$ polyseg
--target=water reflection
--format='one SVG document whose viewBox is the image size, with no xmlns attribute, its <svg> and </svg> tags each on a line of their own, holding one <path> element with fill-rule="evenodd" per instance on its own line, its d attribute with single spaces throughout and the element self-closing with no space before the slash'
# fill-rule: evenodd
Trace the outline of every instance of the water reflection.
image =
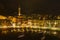
<svg viewBox="0 0 60 40">
<path fill-rule="evenodd" d="M 29 29 L 29 28 L 27 29 L 27 28 L 24 28 L 24 29 L 23 28 L 19 28 L 19 29 L 13 28 L 13 29 L 11 28 L 11 29 L 2 30 L 0 29 L 1 30 L 0 33 L 1 35 L 0 36 L 2 38 L 5 38 L 1 40 L 8 39 L 8 40 L 29 40 L 30 39 L 30 40 L 53 40 L 52 38 L 57 38 L 57 40 L 59 39 L 60 40 L 59 38 L 60 38 L 59 36 L 60 36 L 59 34 L 60 32 L 59 31 L 52 31 L 52 30 L 42 30 L 41 28 L 40 30 L 37 30 L 33 28 L 33 29 Z M 29 30 L 28 29 L 29 29 Z M 59 35 L 59 36 L 58 36 Z M 56 40 L 56 39 L 55 40 Z"/>
</svg>

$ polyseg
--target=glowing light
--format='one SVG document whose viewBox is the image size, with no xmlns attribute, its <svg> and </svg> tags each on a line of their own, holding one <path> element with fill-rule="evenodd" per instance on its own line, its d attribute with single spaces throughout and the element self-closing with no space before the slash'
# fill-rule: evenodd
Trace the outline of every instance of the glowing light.
<svg viewBox="0 0 60 40">
<path fill-rule="evenodd" d="M 56 25 L 57 24 L 56 20 L 54 24 Z"/>
<path fill-rule="evenodd" d="M 24 37 L 24 35 L 19 35 L 18 38 Z"/>
<path fill-rule="evenodd" d="M 34 30 L 34 32 L 37 32 L 37 30 Z"/>
<path fill-rule="evenodd" d="M 22 28 L 27 27 L 27 25 L 23 23 L 21 26 Z"/>
<path fill-rule="evenodd" d="M 8 31 L 2 31 L 3 34 L 7 34 Z"/>
<path fill-rule="evenodd" d="M 0 15 L 0 19 L 6 19 L 7 17 Z"/>
<path fill-rule="evenodd" d="M 46 31 L 43 32 L 46 33 Z"/>
<path fill-rule="evenodd" d="M 59 28 L 52 27 L 51 29 L 53 30 L 57 30 Z"/>
<path fill-rule="evenodd" d="M 12 25 L 14 28 L 16 27 L 14 22 Z"/>
<path fill-rule="evenodd" d="M 24 29 L 22 29 L 21 32 L 24 32 Z"/>
<path fill-rule="evenodd" d="M 53 34 L 57 34 L 57 32 L 53 32 Z"/>
<path fill-rule="evenodd" d="M 27 33 L 29 30 L 30 29 L 26 29 Z"/>
<path fill-rule="evenodd" d="M 31 26 L 31 28 L 39 28 L 39 26 Z"/>
<path fill-rule="evenodd" d="M 42 30 L 37 30 L 40 32 Z"/>
<path fill-rule="evenodd" d="M 12 30 L 16 32 L 17 30 L 16 29 Z"/>
<path fill-rule="evenodd" d="M 20 6 L 18 9 L 18 16 L 20 16 L 21 15 L 20 10 Z"/>
<path fill-rule="evenodd" d="M 16 22 L 16 18 L 14 16 L 12 19 L 12 22 Z"/>
<path fill-rule="evenodd" d="M 17 29 L 18 32 L 20 32 L 20 29 Z"/>
<path fill-rule="evenodd" d="M 13 32 L 13 30 L 10 31 Z"/>
<path fill-rule="evenodd" d="M 7 26 L 3 26 L 2 28 L 7 28 Z"/>
<path fill-rule="evenodd" d="M 39 28 L 46 29 L 50 27 L 48 27 L 41 27 Z"/>
</svg>

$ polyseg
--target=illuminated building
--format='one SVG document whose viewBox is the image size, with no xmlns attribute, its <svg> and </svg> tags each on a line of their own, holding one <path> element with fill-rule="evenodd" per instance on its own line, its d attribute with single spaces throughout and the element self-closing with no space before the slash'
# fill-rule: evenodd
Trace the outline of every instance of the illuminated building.
<svg viewBox="0 0 60 40">
<path fill-rule="evenodd" d="M 0 19 L 7 19 L 7 17 L 0 15 Z"/>
<path fill-rule="evenodd" d="M 56 17 L 58 18 L 56 19 L 60 19 L 60 15 Z"/>
</svg>

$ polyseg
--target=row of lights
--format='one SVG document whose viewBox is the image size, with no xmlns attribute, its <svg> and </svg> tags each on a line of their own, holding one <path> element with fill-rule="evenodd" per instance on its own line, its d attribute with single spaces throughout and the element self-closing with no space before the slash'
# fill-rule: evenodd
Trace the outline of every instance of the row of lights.
<svg viewBox="0 0 60 40">
<path fill-rule="evenodd" d="M 48 31 L 43 30 L 45 31 L 39 30 L 31 30 L 33 29 L 30 30 L 26 29 L 26 33 L 27 32 L 31 31 L 32 33 L 36 32 L 37 33 L 42 33 L 40 32 L 45 33 L 51 34 L 49 33 L 51 33 L 55 35 L 58 33 L 56 31 L 52 32 Z M 17 30 L 15 29 L 14 29 L 9 32 L 23 32 L 24 34 L 25 30 L 23 28 L 22 30 L 18 29 Z M 1 34 L 6 34 L 10 31 L 6 30 L 1 32 L 3 33 Z"/>
</svg>

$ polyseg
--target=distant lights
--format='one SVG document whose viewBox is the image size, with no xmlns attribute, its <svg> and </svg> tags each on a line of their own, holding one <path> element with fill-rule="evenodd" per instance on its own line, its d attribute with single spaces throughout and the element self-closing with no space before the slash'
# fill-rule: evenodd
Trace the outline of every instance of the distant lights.
<svg viewBox="0 0 60 40">
<path fill-rule="evenodd" d="M 13 32 L 13 30 L 10 31 Z"/>
<path fill-rule="evenodd" d="M 54 35 L 58 34 L 56 33 L 58 32 L 53 32 Z"/>
<path fill-rule="evenodd" d="M 15 27 L 16 24 L 14 23 L 12 24 L 15 29 L 16 25 Z"/>
<path fill-rule="evenodd" d="M 53 23 L 56 25 L 57 23 L 58 22 Z"/>
<path fill-rule="evenodd" d="M 17 29 L 18 32 L 20 32 L 20 29 Z"/>
<path fill-rule="evenodd" d="M 44 31 L 45 34 L 47 31 Z"/>
<path fill-rule="evenodd" d="M 7 28 L 7 26 L 3 26 L 3 28 Z"/>
<path fill-rule="evenodd" d="M 8 31 L 6 30 L 7 31 L 2 31 L 2 34 L 7 34 Z"/>
<path fill-rule="evenodd" d="M 57 30 L 59 28 L 53 27 L 52 26 L 51 30 Z"/>
</svg>

